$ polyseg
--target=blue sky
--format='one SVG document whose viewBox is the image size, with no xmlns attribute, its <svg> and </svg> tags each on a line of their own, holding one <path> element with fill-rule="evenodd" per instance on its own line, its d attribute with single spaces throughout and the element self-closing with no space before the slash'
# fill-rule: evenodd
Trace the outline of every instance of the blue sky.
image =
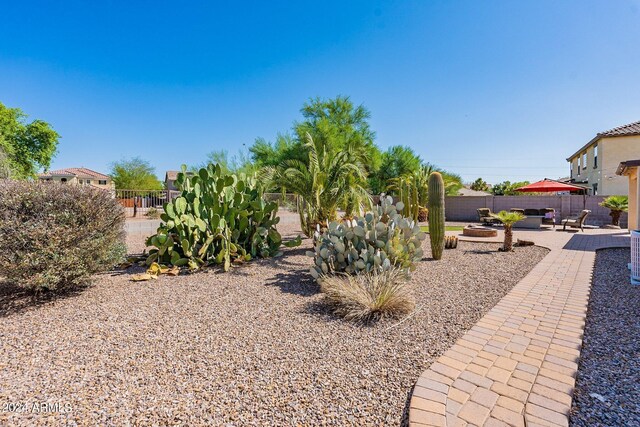
<svg viewBox="0 0 640 427">
<path fill-rule="evenodd" d="M 288 131 L 307 98 L 346 95 L 370 109 L 378 144 L 383 148 L 398 144 L 411 146 L 423 159 L 461 174 L 468 181 L 480 176 L 491 182 L 539 179 L 569 175 L 565 158 L 600 131 L 640 119 L 640 0 L 564 1 L 406 1 L 132 2 L 12 2 L 0 0 L 0 102 L 50 122 L 62 137 L 52 168 L 83 166 L 107 172 L 112 161 L 139 155 L 153 163 L 159 176 L 183 163 L 198 164 L 210 150 L 226 149 L 233 153 L 260 137 L 272 140 L 278 132 Z"/>
</svg>

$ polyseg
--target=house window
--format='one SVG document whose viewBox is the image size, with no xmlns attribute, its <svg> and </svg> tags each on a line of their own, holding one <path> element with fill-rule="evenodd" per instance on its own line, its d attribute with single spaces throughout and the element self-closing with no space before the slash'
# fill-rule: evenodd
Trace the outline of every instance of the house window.
<svg viewBox="0 0 640 427">
<path fill-rule="evenodd" d="M 107 181 L 105 180 L 99 180 L 99 185 L 107 185 Z"/>
<path fill-rule="evenodd" d="M 65 178 L 61 178 L 61 182 L 64 183 L 68 182 L 67 181 L 67 179 Z"/>
<path fill-rule="evenodd" d="M 577 173 L 578 177 L 580 175 L 581 167 L 581 157 L 579 156 L 577 160 Z"/>
<path fill-rule="evenodd" d="M 86 184 L 91 184 L 91 180 L 86 180 Z"/>
<path fill-rule="evenodd" d="M 597 168 L 598 166 L 598 144 L 594 145 L 594 168 Z"/>
<path fill-rule="evenodd" d="M 570 178 L 573 178 L 573 162 L 570 162 Z"/>
<path fill-rule="evenodd" d="M 599 184 L 595 183 L 593 184 L 592 185 L 593 193 L 591 194 L 596 195 L 597 195 L 598 189 L 598 185 Z"/>
<path fill-rule="evenodd" d="M 584 169 L 586 170 L 587 168 L 587 152 L 585 151 L 582 155 L 582 164 Z"/>
</svg>

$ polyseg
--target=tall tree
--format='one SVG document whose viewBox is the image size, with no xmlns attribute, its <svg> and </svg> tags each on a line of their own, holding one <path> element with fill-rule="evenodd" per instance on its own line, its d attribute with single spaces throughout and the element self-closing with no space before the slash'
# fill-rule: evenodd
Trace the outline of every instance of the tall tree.
<svg viewBox="0 0 640 427">
<path fill-rule="evenodd" d="M 512 183 L 509 181 L 505 181 L 500 183 L 499 183 L 492 186 L 491 191 L 493 195 L 519 195 L 523 194 L 516 191 L 517 188 L 527 185 L 531 182 L 527 181 L 517 182 Z"/>
<path fill-rule="evenodd" d="M 254 143 L 249 149 L 253 160 L 257 167 L 277 166 L 286 160 L 297 160 L 305 162 L 308 160 L 307 150 L 304 146 L 304 143 L 298 140 L 289 134 L 278 134 L 274 143 L 269 142 L 263 138 L 257 138 Z"/>
<path fill-rule="evenodd" d="M 138 157 L 127 160 L 125 159 L 112 163 L 110 174 L 114 182 L 117 189 L 142 190 L 160 190 L 164 187 L 155 174 L 155 168 L 149 162 Z"/>
<path fill-rule="evenodd" d="M 35 120 L 29 123 L 26 120 L 27 116 L 18 108 L 9 108 L 0 102 L 0 149 L 4 152 L 6 168 L 10 169 L 12 178 L 24 179 L 35 176 L 39 169 L 48 169 L 57 149 L 58 141 L 60 137 L 47 122 L 40 120 Z"/>
<path fill-rule="evenodd" d="M 472 190 L 479 191 L 488 191 L 489 189 L 489 185 L 481 178 L 477 178 L 471 185 L 470 187 Z"/>
<path fill-rule="evenodd" d="M 337 219 L 338 206 L 353 203 L 362 206 L 371 206 L 371 200 L 365 187 L 351 182 L 352 178 L 356 183 L 365 181 L 364 167 L 359 161 L 359 157 L 348 149 L 337 152 L 333 152 L 327 149 L 325 144 L 313 140 L 312 135 L 307 135 L 307 143 L 305 144 L 308 154 L 307 162 L 294 159 L 286 160 L 276 167 L 265 167 L 261 172 L 262 177 L 276 186 L 280 186 L 298 195 L 298 204 L 297 208 L 300 218 L 302 228 L 306 235 L 311 236 L 316 226 Z"/>
<path fill-rule="evenodd" d="M 243 173 L 249 175 L 255 173 L 257 169 L 256 165 L 252 161 L 249 154 L 245 151 L 241 151 L 237 154 L 230 156 L 228 150 L 214 150 L 206 155 L 207 160 L 198 165 L 194 165 L 190 169 L 196 172 L 201 168 L 205 168 L 211 163 L 220 165 L 222 171 L 226 174 L 238 174 Z"/>
<path fill-rule="evenodd" d="M 303 105 L 301 110 L 304 120 L 293 125 L 298 141 L 305 143 L 307 133 L 316 141 L 326 146 L 327 150 L 332 153 L 347 149 L 361 153 L 367 174 L 371 174 L 377 171 L 380 166 L 381 154 L 375 143 L 375 132 L 371 130 L 369 123 L 371 115 L 368 109 L 362 105 L 356 106 L 352 103 L 349 97 L 340 95 L 333 99 L 313 98 Z"/>
<path fill-rule="evenodd" d="M 406 146 L 397 145 L 388 148 L 386 152 L 382 153 L 381 158 L 381 165 L 377 172 L 368 178 L 371 190 L 373 194 L 379 194 L 387 190 L 387 186 L 390 184 L 389 180 L 415 174 L 421 169 L 422 161 L 411 148 Z"/>
</svg>

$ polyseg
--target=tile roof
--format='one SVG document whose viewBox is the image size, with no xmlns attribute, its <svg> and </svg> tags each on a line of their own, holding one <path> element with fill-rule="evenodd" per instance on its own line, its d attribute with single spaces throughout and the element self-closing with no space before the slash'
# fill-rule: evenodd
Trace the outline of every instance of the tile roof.
<svg viewBox="0 0 640 427">
<path fill-rule="evenodd" d="M 617 136 L 636 135 L 640 134 L 640 121 L 636 122 L 614 128 L 603 132 L 596 134 L 601 137 L 606 136 Z"/>
<path fill-rule="evenodd" d="M 37 175 L 43 178 L 57 176 L 74 176 L 83 178 L 88 177 L 99 179 L 109 180 L 111 178 L 109 176 L 86 168 L 66 168 L 64 169 L 54 170 L 43 173 Z"/>
<path fill-rule="evenodd" d="M 636 135 L 640 135 L 640 121 L 620 126 L 601 132 L 597 133 L 596 136 L 569 157 L 567 159 L 568 162 L 577 155 L 583 151 L 592 144 L 604 137 L 631 136 Z"/>
</svg>

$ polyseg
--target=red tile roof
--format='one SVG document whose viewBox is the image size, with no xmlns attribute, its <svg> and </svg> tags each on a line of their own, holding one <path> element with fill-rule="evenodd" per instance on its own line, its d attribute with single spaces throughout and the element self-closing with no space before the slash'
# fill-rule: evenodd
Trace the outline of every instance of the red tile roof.
<svg viewBox="0 0 640 427">
<path fill-rule="evenodd" d="M 640 121 L 621 126 L 602 132 L 598 133 L 598 136 L 619 136 L 636 135 L 640 134 Z"/>
<path fill-rule="evenodd" d="M 39 177 L 44 178 L 56 176 L 75 176 L 80 178 L 84 178 L 88 177 L 97 179 L 108 180 L 111 178 L 107 175 L 85 168 L 66 168 L 64 169 L 54 170 L 46 172 L 47 173 L 38 174 Z"/>
</svg>

